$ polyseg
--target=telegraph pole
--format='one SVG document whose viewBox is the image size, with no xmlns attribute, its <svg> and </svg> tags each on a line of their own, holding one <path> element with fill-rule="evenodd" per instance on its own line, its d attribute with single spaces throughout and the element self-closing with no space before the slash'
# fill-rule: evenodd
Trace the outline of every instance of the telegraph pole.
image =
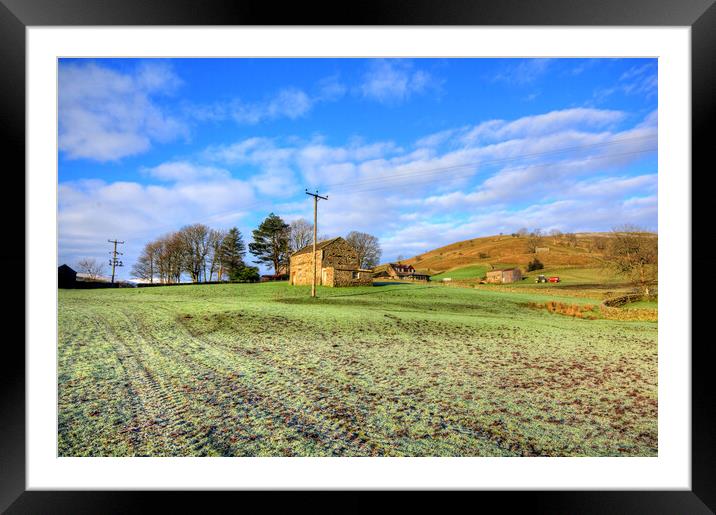
<svg viewBox="0 0 716 515">
<path fill-rule="evenodd" d="M 112 268 L 112 272 L 111 283 L 114 284 L 115 272 L 115 267 L 122 267 L 123 265 L 122 261 L 117 259 L 117 255 L 123 255 L 123 253 L 117 251 L 117 244 L 124 244 L 124 241 L 112 240 L 107 241 L 114 244 L 113 251 L 108 252 L 113 256 L 109 261 L 109 263 Z"/>
<path fill-rule="evenodd" d="M 317 232 L 317 209 L 318 199 L 327 200 L 327 196 L 325 197 L 318 195 L 318 191 L 315 193 L 311 193 L 306 189 L 305 193 L 310 196 L 314 197 L 314 218 L 313 241 L 313 268 L 312 283 L 311 296 L 316 298 L 316 254 Z"/>
</svg>

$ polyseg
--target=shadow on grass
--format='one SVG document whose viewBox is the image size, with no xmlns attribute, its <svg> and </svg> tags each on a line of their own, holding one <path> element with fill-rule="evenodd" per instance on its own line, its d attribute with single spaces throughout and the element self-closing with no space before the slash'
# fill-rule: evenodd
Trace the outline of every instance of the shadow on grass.
<svg viewBox="0 0 716 515">
<path fill-rule="evenodd" d="M 423 289 L 432 287 L 428 286 L 415 287 L 415 285 L 398 282 L 378 282 L 373 284 L 373 286 L 382 287 L 375 291 L 369 291 L 354 293 L 350 293 L 334 295 L 331 295 L 331 298 L 344 297 L 354 296 L 371 295 L 391 292 L 399 290 L 404 290 L 406 286 L 410 287 L 411 285 L 415 289 Z M 383 289 L 387 286 L 396 286 L 394 288 Z"/>
</svg>

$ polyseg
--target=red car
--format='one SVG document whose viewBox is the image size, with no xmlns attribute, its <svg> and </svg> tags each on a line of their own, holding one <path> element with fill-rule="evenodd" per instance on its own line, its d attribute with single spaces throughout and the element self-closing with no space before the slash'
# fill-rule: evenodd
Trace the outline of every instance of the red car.
<svg viewBox="0 0 716 515">
<path fill-rule="evenodd" d="M 560 282 L 560 278 L 557 276 L 553 276 L 548 278 L 548 282 L 552 283 L 556 283 Z"/>
</svg>

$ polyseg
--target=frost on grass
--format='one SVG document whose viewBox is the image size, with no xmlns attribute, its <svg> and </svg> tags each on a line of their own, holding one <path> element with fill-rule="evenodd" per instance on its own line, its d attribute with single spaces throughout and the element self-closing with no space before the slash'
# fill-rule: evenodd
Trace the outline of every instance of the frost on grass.
<svg viewBox="0 0 716 515">
<path fill-rule="evenodd" d="M 189 286 L 128 290 L 62 290 L 59 295 L 59 448 L 61 456 L 657 456 L 657 323 L 560 316 L 529 305 L 551 301 L 537 294 L 409 285 L 343 289 L 320 289 L 318 299 L 310 299 L 307 289 L 278 284 Z"/>
</svg>

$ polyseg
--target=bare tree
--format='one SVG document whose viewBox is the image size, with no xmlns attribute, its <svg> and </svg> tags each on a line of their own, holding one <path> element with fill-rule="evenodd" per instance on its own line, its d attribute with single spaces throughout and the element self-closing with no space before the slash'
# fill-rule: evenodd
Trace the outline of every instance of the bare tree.
<svg viewBox="0 0 716 515">
<path fill-rule="evenodd" d="M 528 229 L 525 227 L 521 228 L 515 233 L 519 237 L 524 237 L 528 235 Z"/>
<path fill-rule="evenodd" d="M 542 244 L 543 238 L 541 229 L 537 228 L 528 234 L 526 245 L 527 245 L 527 251 L 530 253 L 536 253 L 536 249 Z"/>
<path fill-rule="evenodd" d="M 312 243 L 313 237 L 313 224 L 302 218 L 293 221 L 289 225 L 289 249 L 291 253 L 295 252 Z"/>
<path fill-rule="evenodd" d="M 552 238 L 553 242 L 553 244 L 557 245 L 563 236 L 563 233 L 558 229 L 554 229 L 550 230 L 549 234 Z"/>
<path fill-rule="evenodd" d="M 87 274 L 88 278 L 92 280 L 96 280 L 103 274 L 105 270 L 105 266 L 104 262 L 99 261 L 94 258 L 83 258 L 78 261 L 77 266 L 78 270 L 82 273 Z"/>
<path fill-rule="evenodd" d="M 651 295 L 658 279 L 658 239 L 656 235 L 634 225 L 625 225 L 613 229 L 605 254 L 605 265 L 621 275 L 628 278 L 646 297 Z"/>
<path fill-rule="evenodd" d="M 160 248 L 159 244 L 156 241 L 154 242 L 147 243 L 132 268 L 131 276 L 146 280 L 153 284 L 155 275 L 158 273 L 157 263 L 158 259 L 158 255 Z"/>
<path fill-rule="evenodd" d="M 608 241 L 606 237 L 602 236 L 598 236 L 594 237 L 594 247 L 598 250 L 602 251 L 606 249 L 607 247 Z"/>
<path fill-rule="evenodd" d="M 197 282 L 206 281 L 206 275 L 207 259 L 211 246 L 210 236 L 211 230 L 209 227 L 203 224 L 193 224 L 182 227 L 178 233 L 179 238 L 182 244 L 182 252 L 184 259 L 184 270 L 188 273 L 191 278 L 192 282 Z"/>
<path fill-rule="evenodd" d="M 208 236 L 209 244 L 209 276 L 208 280 L 212 281 L 215 272 L 217 275 L 217 280 L 222 280 L 223 274 L 222 257 L 221 246 L 223 241 L 227 234 L 227 231 L 217 230 L 211 229 Z"/>
<path fill-rule="evenodd" d="M 185 256 L 183 255 L 184 245 L 179 233 L 173 232 L 159 238 L 154 243 L 157 249 L 156 258 L 156 272 L 161 283 L 168 284 L 180 282 L 185 260 Z"/>
<path fill-rule="evenodd" d="M 565 233 L 564 236 L 568 246 L 573 247 L 577 247 L 578 240 L 576 234 L 572 232 L 568 233 Z"/>
<path fill-rule="evenodd" d="M 372 235 L 365 233 L 356 231 L 352 231 L 347 235 L 346 240 L 357 252 L 359 260 L 359 266 L 362 268 L 371 268 L 375 266 L 379 263 L 382 252 L 378 238 Z"/>
</svg>

